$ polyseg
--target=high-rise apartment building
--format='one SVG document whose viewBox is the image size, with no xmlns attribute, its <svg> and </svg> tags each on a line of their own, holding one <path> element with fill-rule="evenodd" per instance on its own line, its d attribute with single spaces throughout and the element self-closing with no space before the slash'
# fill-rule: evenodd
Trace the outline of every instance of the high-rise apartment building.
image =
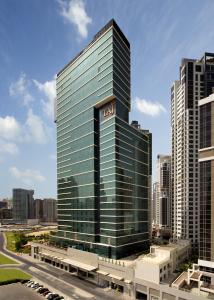
<svg viewBox="0 0 214 300">
<path fill-rule="evenodd" d="M 13 207 L 12 211 L 13 213 L 13 219 L 18 222 L 26 222 L 28 218 L 29 219 L 34 219 L 35 216 L 34 211 L 34 200 L 33 196 L 34 192 L 33 190 L 28 190 L 19 188 L 17 189 L 13 189 L 13 199 L 12 197 Z"/>
<path fill-rule="evenodd" d="M 152 224 L 155 225 L 156 225 L 157 216 L 159 209 L 157 208 L 158 202 L 158 182 L 156 182 L 153 184 L 152 193 Z"/>
<path fill-rule="evenodd" d="M 153 186 L 153 199 L 154 203 L 152 204 L 156 207 L 153 208 L 154 214 L 154 224 L 159 226 L 161 228 L 165 227 L 166 228 L 170 228 L 171 224 L 171 156 L 167 155 L 158 155 L 157 158 L 157 181 Z"/>
<path fill-rule="evenodd" d="M 45 198 L 43 199 L 35 199 L 34 202 L 35 215 L 35 219 L 38 219 L 40 222 L 53 223 L 57 221 L 57 200 L 52 198 Z"/>
<path fill-rule="evenodd" d="M 180 68 L 180 81 L 175 81 L 171 89 L 171 118 L 172 140 L 172 221 L 174 236 L 176 238 L 180 238 L 191 239 L 193 248 L 198 249 L 199 237 L 199 177 L 198 158 L 199 122 L 198 101 L 203 98 L 208 96 L 212 93 L 212 89 L 214 82 L 213 58 L 214 54 L 210 53 L 205 53 L 203 57 L 199 60 L 193 59 L 183 59 Z"/>
<path fill-rule="evenodd" d="M 214 261 L 214 94 L 211 94 L 210 96 L 199 101 L 200 117 L 200 143 L 199 150 L 200 186 L 200 195 L 199 199 L 200 215 L 200 232 L 199 255 L 199 259 L 207 261 Z M 214 63 L 212 69 L 214 72 Z"/>
<path fill-rule="evenodd" d="M 151 133 L 141 130 L 138 124 L 129 125 L 130 97 L 130 44 L 114 20 L 111 20 L 106 26 L 97 33 L 91 43 L 60 71 L 57 76 L 57 101 L 56 105 L 57 143 L 58 214 L 58 230 L 51 240 L 64 246 L 70 246 L 78 249 L 95 252 L 106 257 L 119 258 L 148 248 L 150 231 L 149 200 L 151 186 Z"/>
<path fill-rule="evenodd" d="M 56 199 L 48 198 L 42 200 L 43 208 L 43 219 L 41 219 L 45 222 L 56 222 L 57 220 L 57 203 Z"/>
<path fill-rule="evenodd" d="M 35 199 L 34 202 L 35 218 L 35 219 L 39 219 L 37 220 L 42 221 L 43 217 L 43 200 L 41 199 Z"/>
</svg>

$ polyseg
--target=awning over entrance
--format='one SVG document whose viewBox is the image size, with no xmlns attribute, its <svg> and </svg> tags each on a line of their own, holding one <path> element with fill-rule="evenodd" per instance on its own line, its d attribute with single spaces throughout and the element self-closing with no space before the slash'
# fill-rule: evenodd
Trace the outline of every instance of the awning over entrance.
<svg viewBox="0 0 214 300">
<path fill-rule="evenodd" d="M 99 274 L 100 274 L 105 276 L 109 274 L 109 273 L 99 270 L 95 271 Z"/>
<path fill-rule="evenodd" d="M 41 255 L 51 258 L 54 258 L 54 256 L 49 253 L 45 252 L 42 252 Z"/>
<path fill-rule="evenodd" d="M 113 274 L 109 274 L 108 276 L 114 279 L 121 281 L 123 280 L 123 277 L 120 277 Z"/>
<path fill-rule="evenodd" d="M 92 271 L 97 269 L 97 267 L 94 267 L 94 266 L 82 263 L 75 260 L 69 259 L 64 259 L 63 262 L 67 263 L 72 266 L 78 268 L 79 268 L 86 271 Z"/>
<path fill-rule="evenodd" d="M 133 282 L 130 280 L 125 280 L 124 282 L 128 284 L 131 284 Z"/>
</svg>

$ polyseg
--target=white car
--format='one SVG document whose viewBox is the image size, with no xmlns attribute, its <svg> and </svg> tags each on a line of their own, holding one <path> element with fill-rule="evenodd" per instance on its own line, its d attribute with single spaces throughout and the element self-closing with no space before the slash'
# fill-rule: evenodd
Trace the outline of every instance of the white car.
<svg viewBox="0 0 214 300">
<path fill-rule="evenodd" d="M 33 287 L 36 283 L 34 282 L 30 284 L 29 287 Z"/>
<path fill-rule="evenodd" d="M 32 281 L 28 281 L 26 284 L 27 288 L 28 287 L 35 282 L 31 280 Z"/>
<path fill-rule="evenodd" d="M 46 298 L 50 297 L 48 296 L 54 293 L 50 292 L 44 297 Z"/>
<path fill-rule="evenodd" d="M 43 288 L 43 285 L 40 285 L 34 290 L 37 291 L 42 288 Z"/>
<path fill-rule="evenodd" d="M 39 287 L 39 283 L 37 282 L 36 282 L 29 287 L 34 288 Z"/>
</svg>

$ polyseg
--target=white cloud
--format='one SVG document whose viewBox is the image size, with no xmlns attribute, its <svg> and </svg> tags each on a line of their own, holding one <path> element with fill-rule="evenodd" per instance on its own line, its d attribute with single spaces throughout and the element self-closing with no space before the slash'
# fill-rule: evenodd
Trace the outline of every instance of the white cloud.
<svg viewBox="0 0 214 300">
<path fill-rule="evenodd" d="M 21 131 L 21 127 L 19 123 L 17 121 L 13 116 L 7 116 L 5 117 L 0 117 L 0 137 L 9 140 L 16 140 L 20 137 Z"/>
<path fill-rule="evenodd" d="M 51 81 L 47 81 L 43 83 L 38 82 L 40 81 L 34 80 L 33 81 L 34 83 L 39 90 L 40 91 L 45 95 L 46 99 L 47 100 L 42 100 L 42 107 L 45 114 L 49 117 L 53 119 L 54 115 L 54 104 L 56 96 L 56 76 L 53 77 L 55 78 Z"/>
<path fill-rule="evenodd" d="M 18 152 L 18 148 L 16 144 L 14 143 L 9 143 L 5 141 L 0 139 L 0 153 L 15 155 L 18 154 L 19 150 Z"/>
<path fill-rule="evenodd" d="M 15 141 L 20 143 L 31 142 L 38 144 L 43 144 L 47 143 L 50 139 L 50 128 L 48 128 L 41 118 L 33 113 L 32 109 L 28 110 L 27 118 L 25 122 L 21 124 L 12 116 L 0 117 L 0 139 L 10 141 L 10 142 Z"/>
<path fill-rule="evenodd" d="M 30 81 L 27 77 L 25 73 L 21 73 L 20 77 L 19 78 L 16 82 L 11 83 L 10 87 L 9 88 L 9 92 L 10 96 L 21 97 L 24 105 L 29 105 L 29 103 L 33 101 L 33 97 L 32 96 L 29 92 Z"/>
<path fill-rule="evenodd" d="M 165 107 L 161 104 L 157 102 L 152 102 L 148 100 L 142 99 L 141 99 L 138 97 L 136 97 L 135 101 L 135 105 L 136 109 L 140 112 L 154 117 L 160 115 L 162 113 L 166 113 L 166 111 Z"/>
<path fill-rule="evenodd" d="M 81 0 L 70 0 L 68 3 L 62 0 L 57 1 L 59 2 L 61 10 L 60 12 L 62 16 L 63 16 L 65 20 L 75 25 L 79 34 L 82 38 L 86 38 L 88 34 L 88 31 L 87 26 L 92 23 L 92 19 L 88 16 L 86 11 L 84 2 Z"/>
<path fill-rule="evenodd" d="M 25 140 L 34 142 L 38 144 L 46 144 L 49 138 L 48 134 L 48 130 L 41 118 L 33 113 L 32 109 L 31 108 L 28 112 L 28 116 L 26 122 L 24 126 L 24 138 Z"/>
<path fill-rule="evenodd" d="M 39 170 L 35 170 L 27 169 L 22 171 L 17 168 L 14 166 L 9 169 L 10 174 L 15 178 L 20 180 L 24 183 L 28 184 L 32 184 L 34 182 L 44 182 L 46 179 L 41 173 Z"/>
</svg>

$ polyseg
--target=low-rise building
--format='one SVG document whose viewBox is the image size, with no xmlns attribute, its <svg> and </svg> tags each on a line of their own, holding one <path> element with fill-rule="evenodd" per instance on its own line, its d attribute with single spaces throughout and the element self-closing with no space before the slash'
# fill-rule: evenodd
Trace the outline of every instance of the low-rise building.
<svg viewBox="0 0 214 300">
<path fill-rule="evenodd" d="M 158 284 L 167 280 L 172 276 L 174 271 L 178 268 L 180 263 L 184 262 L 188 258 L 190 251 L 190 242 L 185 240 L 181 240 L 176 244 L 171 243 L 167 245 L 155 246 L 155 245 L 150 247 L 150 252 L 149 254 L 139 258 L 136 263 L 136 271 L 135 273 L 137 277 L 153 282 Z"/>
<path fill-rule="evenodd" d="M 36 243 L 31 243 L 31 255 L 35 258 L 48 263 L 55 267 L 62 269 L 69 273 L 71 273 L 97 284 L 102 287 L 107 287 L 118 290 L 133 299 L 166 300 L 197 300 L 201 299 L 197 297 L 193 298 L 188 292 L 184 292 L 170 286 L 170 277 L 176 269 L 180 263 L 187 259 L 190 249 L 190 245 L 189 241 L 179 241 L 178 244 L 171 244 L 164 246 L 151 246 L 150 253 L 151 254 L 131 257 L 125 259 L 117 260 L 101 257 L 96 254 L 71 248 L 63 249 Z"/>
<path fill-rule="evenodd" d="M 200 295 L 201 297 L 205 297 L 209 299 L 214 299 L 214 263 L 209 261 L 199 260 L 198 259 L 198 264 L 192 264 L 194 265 L 190 268 L 189 268 L 187 272 L 183 272 L 172 284 L 172 287 L 177 288 L 175 289 L 186 291 L 194 295 Z"/>
</svg>

